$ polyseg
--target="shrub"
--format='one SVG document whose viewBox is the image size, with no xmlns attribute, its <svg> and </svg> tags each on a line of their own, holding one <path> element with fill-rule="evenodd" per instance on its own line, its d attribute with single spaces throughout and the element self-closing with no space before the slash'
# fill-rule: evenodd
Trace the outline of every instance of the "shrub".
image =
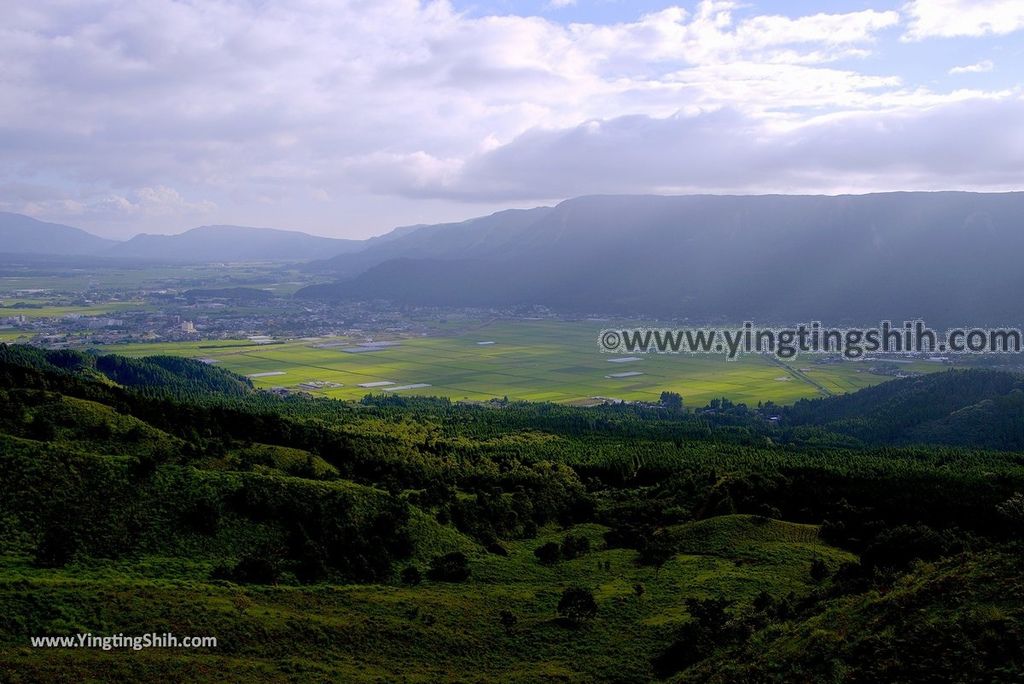
<svg viewBox="0 0 1024 684">
<path fill-rule="evenodd" d="M 598 611 L 598 607 L 591 590 L 582 587 L 574 586 L 565 589 L 558 604 L 557 610 L 559 615 L 573 624 L 578 626 L 595 617 Z"/>
<path fill-rule="evenodd" d="M 453 552 L 445 555 L 436 557 L 431 560 L 428 575 L 431 580 L 450 582 L 461 582 L 467 580 L 471 574 L 466 555 L 460 552 Z"/>
<path fill-rule="evenodd" d="M 560 545 L 554 542 L 548 542 L 534 550 L 534 554 L 543 565 L 553 565 L 557 563 L 561 560 L 562 552 Z"/>
<path fill-rule="evenodd" d="M 35 550 L 34 562 L 38 567 L 54 568 L 63 567 L 72 560 L 77 550 L 76 537 L 71 530 L 62 525 L 49 525 L 45 530 Z"/>
<path fill-rule="evenodd" d="M 414 586 L 420 584 L 422 580 L 422 575 L 419 569 L 414 566 L 408 566 L 401 571 L 400 578 L 402 583 L 410 586 Z"/>
<path fill-rule="evenodd" d="M 830 574 L 828 567 L 821 559 L 814 559 L 811 564 L 810 569 L 810 576 L 813 581 L 820 582 L 827 578 Z"/>
<path fill-rule="evenodd" d="M 220 566 L 214 570 L 214 577 L 239 583 L 256 584 L 274 584 L 278 581 L 280 573 L 277 563 L 269 554 L 256 552 L 242 556 L 233 567 Z"/>
<path fill-rule="evenodd" d="M 489 553 L 505 557 L 509 555 L 508 549 L 503 545 L 496 540 L 487 544 L 486 549 Z"/>
<path fill-rule="evenodd" d="M 499 618 L 501 624 L 506 634 L 511 635 L 518 620 L 517 616 L 509 610 L 506 609 L 501 611 Z"/>
<path fill-rule="evenodd" d="M 679 629 L 672 644 L 655 658 L 652 664 L 659 678 L 666 678 L 689 667 L 711 655 L 716 647 L 729 641 L 729 632 L 728 627 L 730 618 L 727 610 L 731 605 L 730 601 L 723 599 L 691 599 L 687 600 L 687 610 L 693 618 Z M 772 600 L 766 594 L 757 600 L 762 603 Z"/>
<path fill-rule="evenodd" d="M 561 555 L 566 559 L 574 559 L 583 556 L 590 552 L 591 548 L 589 539 L 587 537 L 574 535 L 567 535 L 564 539 L 561 546 Z"/>
</svg>

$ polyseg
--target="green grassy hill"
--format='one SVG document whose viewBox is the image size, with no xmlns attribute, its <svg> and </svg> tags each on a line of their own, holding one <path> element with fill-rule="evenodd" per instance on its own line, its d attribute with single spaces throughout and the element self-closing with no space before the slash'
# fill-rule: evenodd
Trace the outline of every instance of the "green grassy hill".
<svg viewBox="0 0 1024 684">
<path fill-rule="evenodd" d="M 484 553 L 462 538 L 429 524 L 413 525 L 426 554 L 459 547 L 470 553 L 471 580 L 457 584 L 428 581 L 414 588 L 397 585 L 338 585 L 253 587 L 194 578 L 208 570 L 206 563 L 149 556 L 122 562 L 86 562 L 55 570 L 38 570 L 24 557 L 6 556 L 0 598 L 6 617 L 0 667 L 18 669 L 30 682 L 60 677 L 82 681 L 111 671 L 150 678 L 185 679 L 197 664 L 220 681 L 241 681 L 256 676 L 285 681 L 301 677 L 339 681 L 421 681 L 489 679 L 496 680 L 639 681 L 652 677 L 649 662 L 687 615 L 683 603 L 687 597 L 730 595 L 747 604 L 762 590 L 781 597 L 793 591 L 806 595 L 814 585 L 807 571 L 813 556 L 848 559 L 850 554 L 819 544 L 816 550 L 779 557 L 770 548 L 763 559 L 750 558 L 741 565 L 715 555 L 680 553 L 658 571 L 635 565 L 635 551 L 601 548 L 604 528 L 594 525 L 544 530 L 536 539 L 508 543 L 508 557 Z M 124 653 L 90 654 L 33 650 L 23 645 L 28 635 L 84 631 L 133 634 L 151 631 L 220 636 L 219 648 L 198 655 L 150 652 L 129 661 Z M 600 619 L 579 629 L 564 626 L 555 611 L 562 588 L 579 583 L 594 589 Z M 570 534 L 587 535 L 597 550 L 548 568 L 537 561 L 532 550 Z M 511 610 L 519 620 L 509 635 L 499 622 L 501 610 Z M 758 534 L 734 533 L 734 542 L 756 549 Z M 645 587 L 642 597 L 634 591 L 638 582 Z"/>
<path fill-rule="evenodd" d="M 723 405 L 711 414 L 632 406 L 586 408 L 509 402 L 474 406 L 389 396 L 352 403 L 264 394 L 224 371 L 147 359 L 128 361 L 0 346 L 0 664 L 4 682 L 155 681 L 393 682 L 484 681 L 645 682 L 657 678 L 699 681 L 935 681 L 938 673 L 963 672 L 962 681 L 1011 681 L 1022 672 L 1018 635 L 1024 634 L 1024 598 L 1019 591 L 1019 545 L 1024 523 L 1024 466 L 1018 453 L 926 448 L 868 449 L 842 441 L 792 442 L 756 412 Z M 116 650 L 31 647 L 32 636 L 140 634 L 217 637 L 217 648 Z M 928 661 L 928 645 L 936 643 L 941 656 Z"/>
<path fill-rule="evenodd" d="M 812 614 L 779 628 L 761 630 L 740 648 L 726 650 L 679 677 L 678 682 L 809 681 L 821 682 L 892 681 L 1018 682 L 1024 650 L 1024 610 L 1024 569 L 1018 549 L 1011 553 L 988 553 L 919 566 L 885 590 L 829 600 Z"/>
</svg>

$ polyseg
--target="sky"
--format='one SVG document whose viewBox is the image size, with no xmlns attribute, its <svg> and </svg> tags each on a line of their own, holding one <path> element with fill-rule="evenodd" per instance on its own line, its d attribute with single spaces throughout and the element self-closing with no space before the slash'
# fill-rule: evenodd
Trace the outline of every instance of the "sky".
<svg viewBox="0 0 1024 684">
<path fill-rule="evenodd" d="M 853 193 L 898 190 L 1024 191 L 1024 0 L 992 0 L 665 2 L 649 0 L 105 0 L 0 0 L 0 209 L 73 225 L 110 237 L 179 232 L 195 226 L 226 223 L 286 228 L 324 235 L 362 238 L 402 225 L 459 220 L 505 208 L 544 205 L 578 195 L 605 193 Z"/>
</svg>

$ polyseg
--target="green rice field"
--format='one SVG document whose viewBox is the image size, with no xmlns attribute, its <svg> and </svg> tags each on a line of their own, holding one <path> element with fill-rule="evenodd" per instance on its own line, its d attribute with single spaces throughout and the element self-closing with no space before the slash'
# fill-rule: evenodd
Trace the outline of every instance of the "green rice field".
<svg viewBox="0 0 1024 684">
<path fill-rule="evenodd" d="M 782 404 L 804 398 L 851 391 L 891 379 L 869 371 L 867 362 L 820 363 L 815 356 L 799 357 L 784 364 L 759 356 L 745 356 L 731 362 L 722 356 L 639 354 L 639 361 L 611 362 L 617 357 L 599 352 L 597 334 L 607 323 L 536 321 L 504 321 L 443 337 L 377 338 L 373 342 L 394 342 L 393 346 L 359 347 L 365 339 L 323 338 L 285 341 L 261 345 L 246 340 L 148 344 L 108 347 L 109 351 L 127 355 L 171 354 L 203 359 L 248 377 L 260 388 L 282 387 L 340 399 L 357 399 L 369 393 L 389 392 L 448 397 L 457 400 L 481 401 L 497 397 L 535 401 L 588 402 L 596 397 L 656 401 L 663 390 L 681 393 L 689 406 L 700 406 L 717 397 L 750 403 L 769 400 Z M 926 372 L 944 369 L 943 364 L 916 362 L 904 365 L 907 371 Z"/>
</svg>

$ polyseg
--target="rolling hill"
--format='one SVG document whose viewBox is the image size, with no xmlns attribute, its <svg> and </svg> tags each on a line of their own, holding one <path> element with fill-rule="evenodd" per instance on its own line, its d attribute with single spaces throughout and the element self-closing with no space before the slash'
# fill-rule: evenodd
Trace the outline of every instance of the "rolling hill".
<svg viewBox="0 0 1024 684">
<path fill-rule="evenodd" d="M 927 447 L 820 449 L 756 439 L 739 446 L 732 420 L 625 405 L 587 408 L 532 404 L 482 405 L 400 397 L 337 402 L 256 392 L 245 379 L 198 362 L 164 357 L 131 358 L 0 345 L 0 669 L 9 681 L 377 682 L 502 681 L 608 682 L 673 681 L 947 681 L 946 672 L 964 673 L 957 681 L 1020 681 L 1024 620 L 1021 555 L 1024 469 L 1017 454 Z M 877 408 L 923 405 L 932 390 L 943 413 L 956 390 L 976 399 L 1013 390 L 1013 377 L 950 374 L 946 391 L 902 380 L 842 407 L 835 415 L 871 417 Z M 215 637 L 196 648 L 70 647 L 81 633 L 102 638 L 150 634 Z M 623 455 L 630 467 L 641 463 L 651 477 L 624 474 Z M 684 430 L 689 422 L 705 425 L 703 434 Z M 639 454 L 668 456 L 659 466 Z"/>
<path fill-rule="evenodd" d="M 1024 277 L 1014 265 L 1015 255 L 1024 245 L 1024 194 L 937 193 L 893 193 L 847 196 L 597 196 L 570 199 L 552 208 L 500 213 L 465 223 L 426 227 L 319 265 L 334 270 L 338 282 L 301 290 L 300 297 L 330 299 L 388 299 L 411 304 L 495 306 L 534 304 L 566 311 L 658 315 L 706 320 L 811 321 L 862 323 L 921 317 L 933 324 L 1004 324 L 1024 317 L 1024 302 L 1004 295 L 1024 287 Z"/>
</svg>

